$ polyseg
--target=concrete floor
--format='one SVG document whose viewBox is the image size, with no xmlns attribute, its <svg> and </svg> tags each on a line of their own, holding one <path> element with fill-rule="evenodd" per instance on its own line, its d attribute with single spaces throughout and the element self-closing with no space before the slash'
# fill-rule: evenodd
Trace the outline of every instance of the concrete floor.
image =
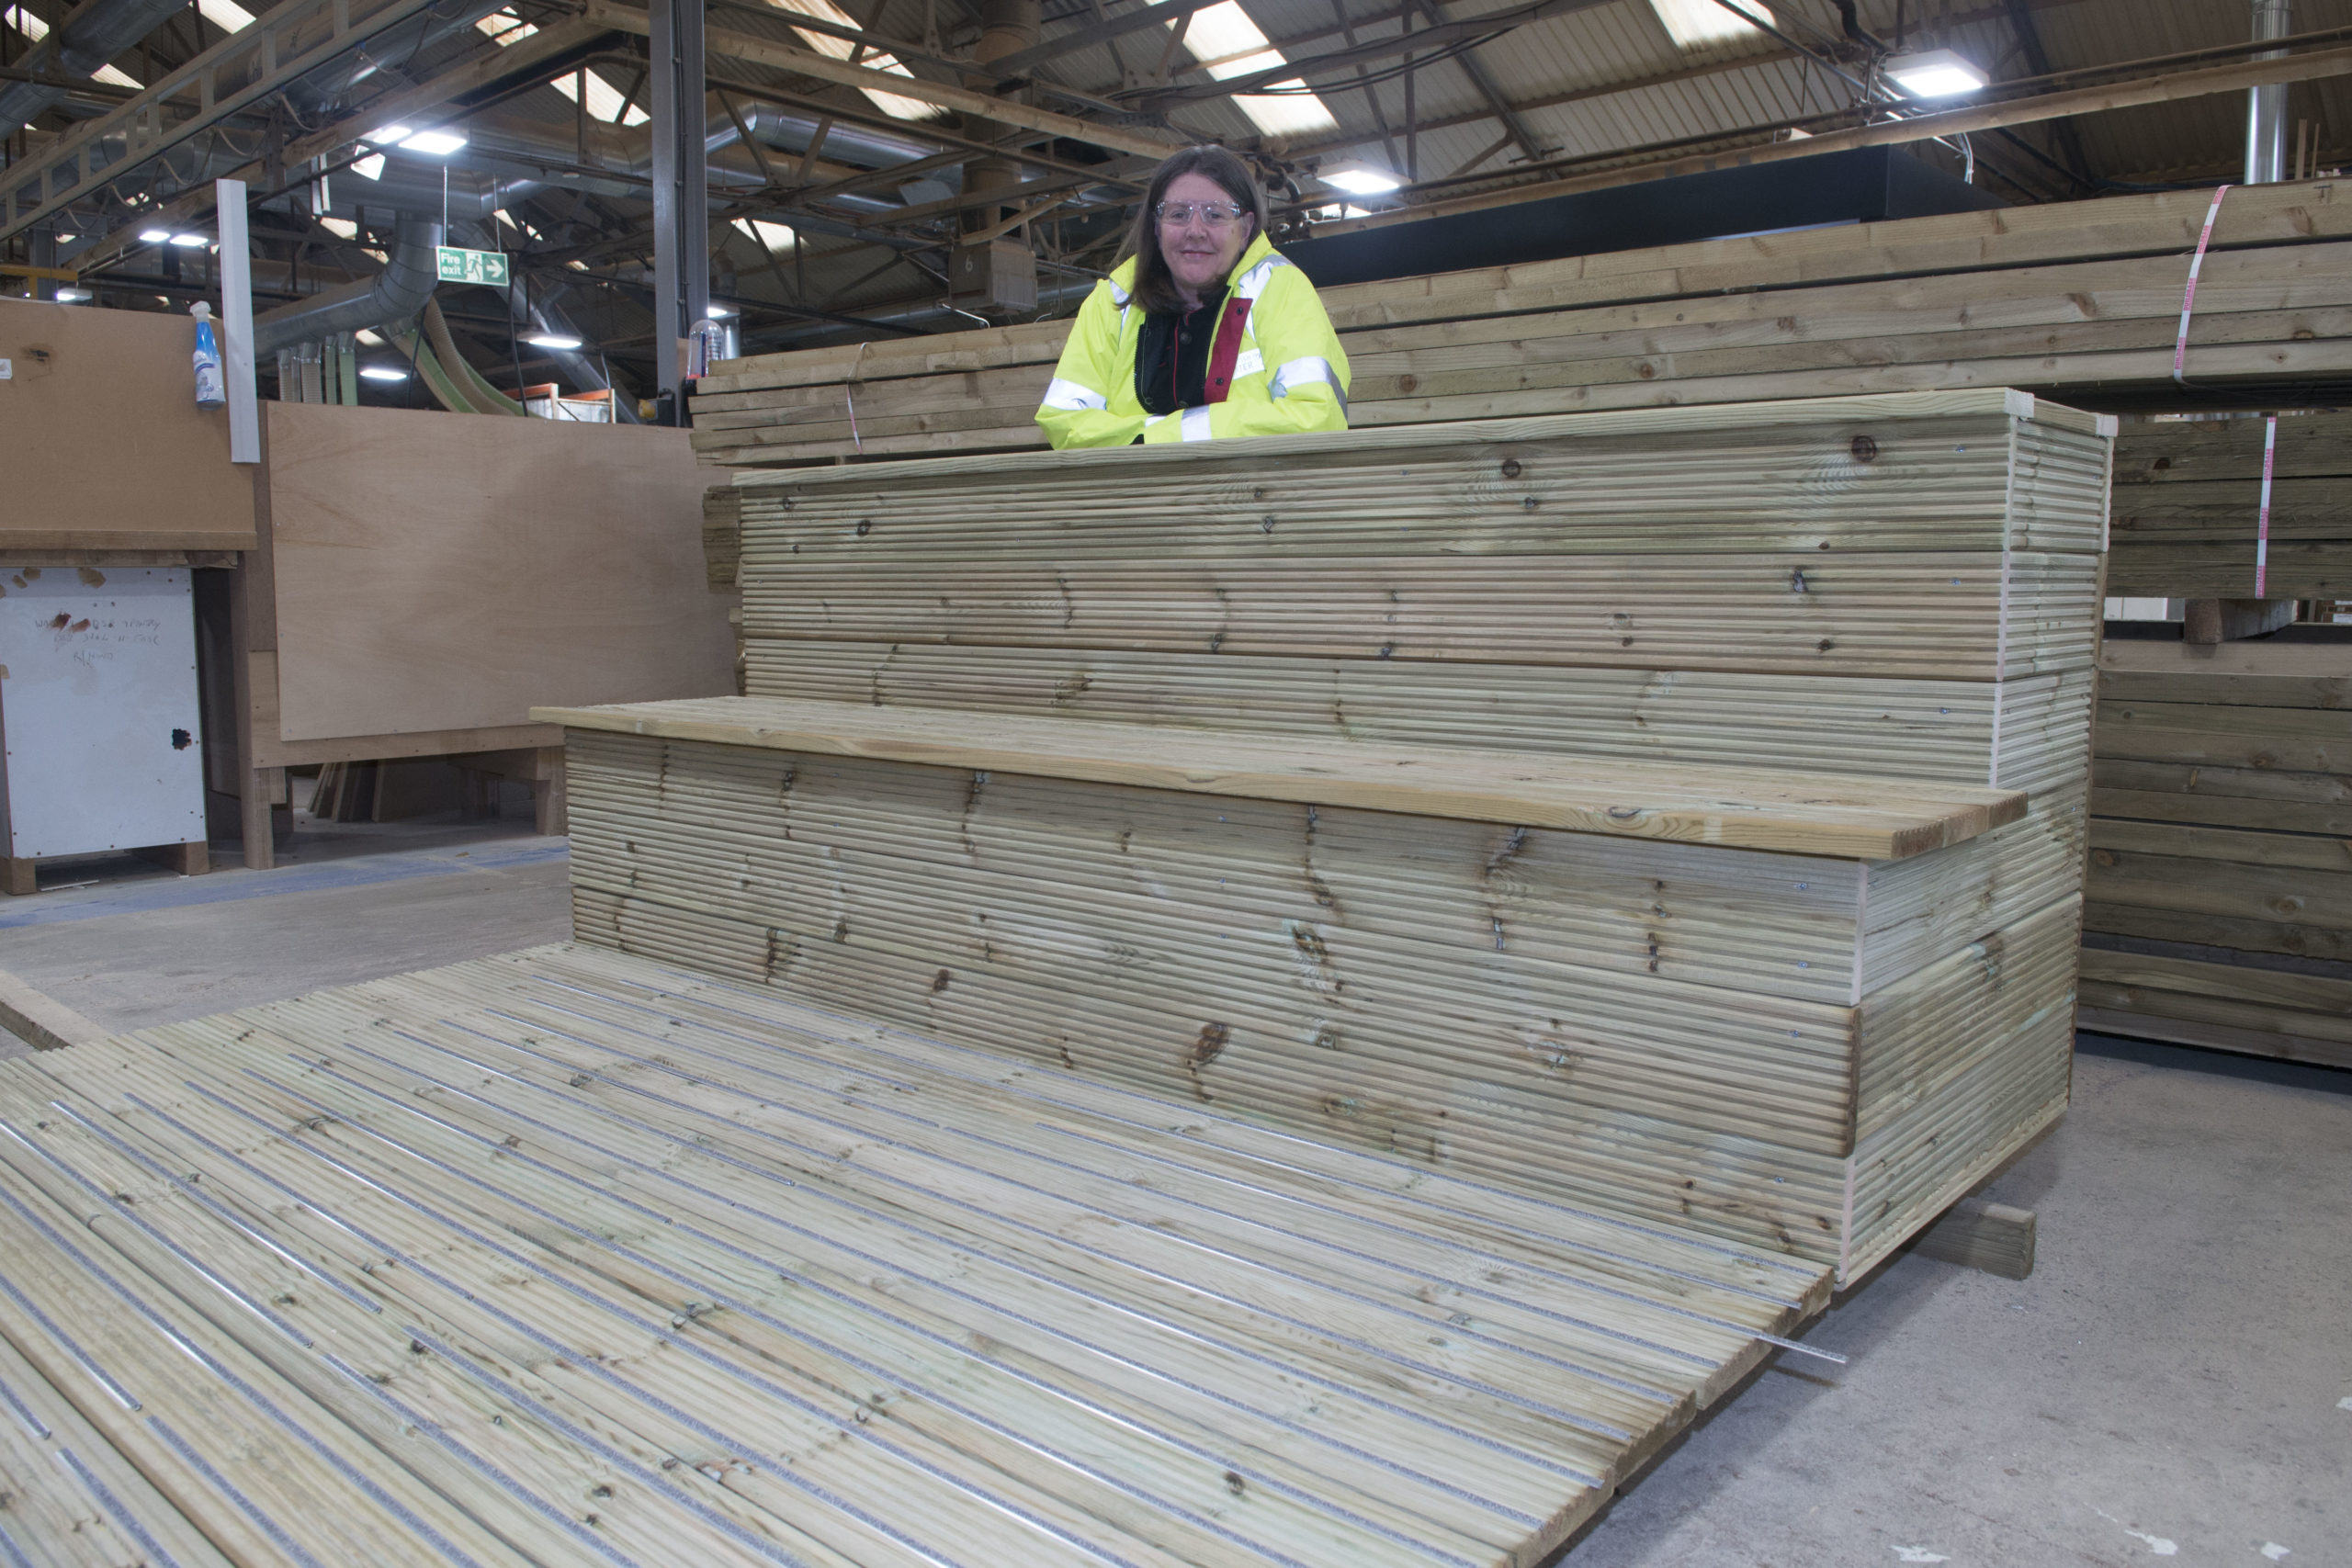
<svg viewBox="0 0 2352 1568">
<path fill-rule="evenodd" d="M 1988 1190 L 2039 1214 L 2039 1266 L 2027 1281 L 2007 1281 L 1917 1257 L 1899 1257 L 1844 1297 L 1806 1337 L 1852 1358 L 1843 1369 L 1785 1354 L 1671 1450 L 1566 1551 L 1566 1568 L 1808 1568 L 1902 1562 L 2033 1568 L 2045 1564 L 2352 1565 L 2352 1074 L 2083 1036 L 2070 1116 Z M 182 879 L 126 859 L 46 869 L 45 881 L 95 883 L 0 904 L 0 965 L 106 1027 L 132 1029 L 565 936 L 563 841 L 529 837 L 528 820 L 327 826 L 299 814 L 295 849 L 281 870 Z"/>
</svg>

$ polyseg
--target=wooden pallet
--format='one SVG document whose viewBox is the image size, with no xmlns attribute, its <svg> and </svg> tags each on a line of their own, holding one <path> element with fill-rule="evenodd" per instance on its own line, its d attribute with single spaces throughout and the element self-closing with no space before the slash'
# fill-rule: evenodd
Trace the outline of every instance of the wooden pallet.
<svg viewBox="0 0 2352 1568">
<path fill-rule="evenodd" d="M 374 983 L 0 1066 L 0 1483 L 13 1498 L 0 1527 L 18 1560 L 64 1563 L 548 1562 L 995 1563 L 1532 1563 L 1827 1299 L 1827 1270 L 1272 1132 L 1204 1105 L 1179 1106 L 613 953 L 559 946 Z"/>
</svg>

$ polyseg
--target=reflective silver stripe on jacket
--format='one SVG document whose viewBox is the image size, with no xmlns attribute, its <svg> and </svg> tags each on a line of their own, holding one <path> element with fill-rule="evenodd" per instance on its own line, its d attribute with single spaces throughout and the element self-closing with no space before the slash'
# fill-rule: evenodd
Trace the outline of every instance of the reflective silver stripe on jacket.
<svg viewBox="0 0 2352 1568">
<path fill-rule="evenodd" d="M 1213 436 L 1211 409 L 1206 405 L 1185 408 L 1181 416 L 1181 438 L 1186 442 L 1208 440 Z"/>
<path fill-rule="evenodd" d="M 1067 412 L 1102 410 L 1107 407 L 1107 397 L 1072 380 L 1057 378 L 1051 381 L 1043 400 L 1043 407 Z"/>
<path fill-rule="evenodd" d="M 1300 357 L 1284 363 L 1274 372 L 1270 384 L 1270 396 L 1275 399 L 1285 398 L 1294 388 L 1318 382 L 1329 386 L 1345 412 L 1348 406 L 1345 389 L 1335 369 L 1328 359 L 1318 355 Z"/>
<path fill-rule="evenodd" d="M 1233 285 L 1233 297 L 1254 301 L 1259 298 L 1277 269 L 1294 265 L 1279 254 L 1271 254 L 1254 265 Z"/>
</svg>

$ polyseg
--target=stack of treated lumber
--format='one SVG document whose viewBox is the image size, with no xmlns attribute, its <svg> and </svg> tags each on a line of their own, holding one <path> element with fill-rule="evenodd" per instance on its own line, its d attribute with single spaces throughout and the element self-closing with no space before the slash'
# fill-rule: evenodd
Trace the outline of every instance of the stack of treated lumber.
<svg viewBox="0 0 2352 1568">
<path fill-rule="evenodd" d="M 1998 390 L 1645 411 L 1130 450 L 798 469 L 741 487 L 747 699 L 541 713 L 568 726 L 579 938 L 696 967 L 986 1052 L 1257 1120 L 1441 1172 L 1860 1274 L 2062 1111 L 2067 1081 L 2108 444 L 2092 417 Z"/>
<path fill-rule="evenodd" d="M 510 953 L 0 1064 L 0 1561 L 77 1568 L 639 1564 L 646 1568 L 1515 1568 L 1539 1560 L 1829 1298 L 1827 1270 L 1275 1134 L 1197 1101 L 1182 1108 L 797 1006 L 783 997 L 588 948 Z"/>
<path fill-rule="evenodd" d="M 2352 627 L 2302 625 L 2262 639 L 2199 647 L 2172 638 L 2109 637 L 2102 659 L 2083 973 L 2084 1027 L 2245 1053 L 2352 1066 Z"/>
<path fill-rule="evenodd" d="M 2108 592 L 2116 595 L 2180 598 L 2334 600 L 2352 597 L 2352 413 L 2292 413 L 2278 417 L 2134 421 L 2125 423 L 2118 441 Z M 2266 457 L 2271 469 L 2267 516 L 2264 516 Z"/>
<path fill-rule="evenodd" d="M 1323 295 L 1353 367 L 1351 421 L 1358 426 L 1919 389 L 2005 386 L 2098 390 L 2169 384 L 2188 268 L 2212 199 L 2201 192 L 2172 192 L 1701 243 L 1338 288 Z M 1043 444 L 1031 419 L 1069 327 L 1052 322 L 725 361 L 696 389 L 694 446 L 707 463 L 776 467 L 851 457 L 1006 450 Z M 2187 373 L 2195 384 L 2352 373 L 2352 203 L 2322 184 L 2232 188 L 2216 221 L 2189 325 Z"/>
<path fill-rule="evenodd" d="M 2083 970 L 2086 1027 L 2223 1049 L 2352 1066 L 2352 627 L 2303 625 L 2250 640 L 2199 645 L 2181 640 L 2178 626 L 2117 626 L 2103 650 Z M 2244 600 L 2261 595 L 2270 600 L 2334 600 L 2352 592 L 2352 415 L 2293 412 L 2276 418 L 2131 422 L 2117 443 L 2109 593 Z M 2270 471 L 2266 547 L 2263 514 L 2266 462 Z"/>
</svg>

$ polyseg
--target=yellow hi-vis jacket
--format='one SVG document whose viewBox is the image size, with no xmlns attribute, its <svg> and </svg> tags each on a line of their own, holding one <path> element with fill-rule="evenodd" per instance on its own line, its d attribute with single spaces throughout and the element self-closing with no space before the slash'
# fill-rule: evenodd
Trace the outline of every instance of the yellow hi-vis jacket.
<svg viewBox="0 0 2352 1568">
<path fill-rule="evenodd" d="M 1126 446 L 1140 434 L 1147 444 L 1347 429 L 1348 362 L 1312 284 L 1260 233 L 1238 260 L 1212 341 L 1206 380 L 1208 403 L 1155 417 L 1145 411 L 1135 388 L 1136 355 L 1146 312 L 1129 299 L 1136 264 L 1131 257 L 1094 289 L 1082 306 L 1035 419 L 1055 448 Z"/>
</svg>

